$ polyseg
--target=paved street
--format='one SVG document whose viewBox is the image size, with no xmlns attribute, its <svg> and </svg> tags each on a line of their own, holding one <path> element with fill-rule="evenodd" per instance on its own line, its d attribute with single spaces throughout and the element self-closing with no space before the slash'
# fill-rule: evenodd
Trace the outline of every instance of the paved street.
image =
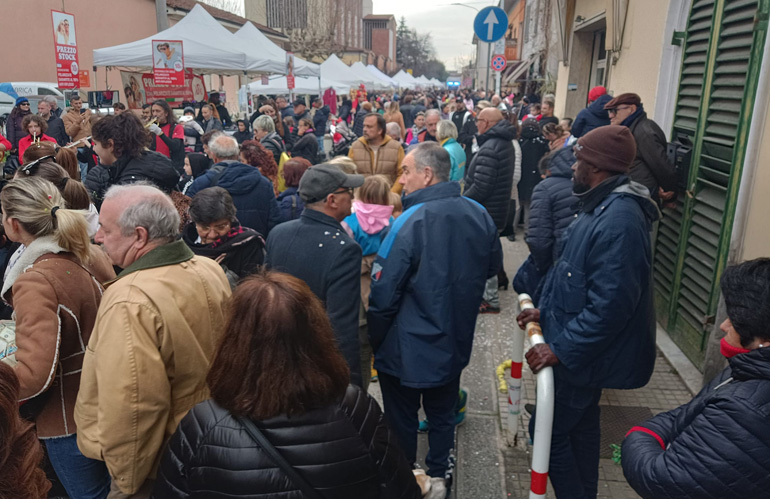
<svg viewBox="0 0 770 499">
<path fill-rule="evenodd" d="M 510 447 L 507 426 L 507 395 L 499 392 L 495 368 L 511 356 L 512 340 L 516 314 L 515 293 L 510 289 L 501 293 L 502 312 L 498 315 L 485 315 L 479 317 L 472 359 L 462 378 L 462 386 L 470 392 L 466 421 L 457 431 L 457 471 L 453 497 L 459 499 L 528 498 L 530 482 L 530 446 L 526 430 L 530 417 L 523 409 L 524 403 L 535 403 L 535 380 L 530 370 L 525 367 L 523 377 L 523 396 L 518 445 Z M 623 433 L 630 427 L 657 413 L 677 407 L 690 399 L 691 395 L 678 375 L 663 356 L 659 354 L 652 380 L 646 387 L 636 390 L 605 390 L 601 402 L 602 407 L 603 455 L 600 464 L 599 497 L 616 499 L 637 498 L 624 479 L 621 467 L 610 458 L 609 443 L 621 444 Z M 510 279 L 529 252 L 521 238 L 514 243 L 502 238 L 505 254 L 505 266 Z M 420 452 L 425 453 L 426 437 L 421 435 Z M 379 388 L 373 384 L 372 393 L 379 398 Z M 550 486 L 548 497 L 555 497 Z"/>
</svg>

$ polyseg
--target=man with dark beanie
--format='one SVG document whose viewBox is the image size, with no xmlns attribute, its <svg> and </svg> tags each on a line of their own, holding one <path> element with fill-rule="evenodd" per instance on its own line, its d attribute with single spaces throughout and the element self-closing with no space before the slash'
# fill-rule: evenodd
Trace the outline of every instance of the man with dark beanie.
<svg viewBox="0 0 770 499">
<path fill-rule="evenodd" d="M 629 128 L 635 140 L 637 148 L 634 160 L 629 170 L 628 175 L 631 179 L 646 186 L 655 200 L 660 198 L 666 201 L 673 199 L 677 184 L 675 169 L 667 157 L 667 142 L 664 132 L 654 121 L 647 118 L 640 96 L 634 93 L 624 93 L 614 98 L 605 104 L 604 108 L 608 113 L 612 125 L 621 125 Z"/>
<path fill-rule="evenodd" d="M 554 366 L 555 404 L 549 475 L 558 498 L 595 498 L 597 493 L 600 438 L 599 401 L 603 388 L 632 389 L 644 386 L 650 380 L 655 360 L 655 315 L 652 291 L 650 229 L 660 214 L 646 187 L 630 180 L 627 174 L 636 154 L 635 140 L 627 127 L 608 125 L 594 130 L 580 138 L 574 148 L 577 161 L 573 167 L 573 192 L 579 200 L 579 209 L 576 219 L 564 232 L 564 247 L 560 258 L 548 274 L 538 308 L 522 312 L 517 319 L 522 328 L 529 322 L 541 322 L 546 343 L 530 348 L 525 357 L 534 374 L 549 366 Z"/>
</svg>

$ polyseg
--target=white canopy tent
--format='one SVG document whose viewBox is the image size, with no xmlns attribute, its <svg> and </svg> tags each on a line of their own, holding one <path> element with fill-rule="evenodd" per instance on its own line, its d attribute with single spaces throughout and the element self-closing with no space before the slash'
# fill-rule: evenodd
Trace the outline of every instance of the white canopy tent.
<svg viewBox="0 0 770 499">
<path fill-rule="evenodd" d="M 381 71 L 374 65 L 369 65 L 365 67 L 369 71 L 375 76 L 392 87 L 397 87 L 399 86 L 398 82 L 393 79 Z"/>
<path fill-rule="evenodd" d="M 432 82 L 423 75 L 420 76 L 416 78 L 416 79 L 419 84 L 424 87 L 431 87 L 433 86 Z"/>
<path fill-rule="evenodd" d="M 445 84 L 435 78 L 431 78 L 430 81 L 433 85 L 435 87 L 445 87 Z"/>
<path fill-rule="evenodd" d="M 277 71 L 266 71 L 269 72 L 282 74 L 286 74 L 286 51 L 269 39 L 250 22 L 247 23 L 233 35 L 242 42 L 238 46 L 245 47 L 250 53 L 272 61 L 277 61 L 282 68 Z M 294 75 L 297 77 L 319 77 L 321 74 L 320 66 L 294 56 Z"/>
<path fill-rule="evenodd" d="M 373 75 L 369 70 L 367 70 L 365 65 L 359 61 L 357 61 L 350 66 L 350 69 L 358 75 L 362 80 L 367 89 L 383 90 L 391 87 L 389 85 Z"/>
<path fill-rule="evenodd" d="M 265 85 L 258 81 L 253 82 L 248 85 L 249 90 L 251 94 L 256 95 L 260 94 L 265 95 L 287 94 L 291 92 L 298 94 L 304 94 L 319 95 L 328 88 L 332 88 L 339 93 L 346 93 L 350 90 L 350 85 L 329 80 L 322 77 L 319 85 L 319 79 L 311 77 L 295 77 L 295 88 L 291 91 L 288 89 L 286 76 L 274 76 L 269 78 L 269 82 Z"/>
<path fill-rule="evenodd" d="M 321 64 L 321 71 L 322 79 L 326 79 L 332 81 L 347 84 L 348 88 L 353 87 L 357 87 L 361 84 L 366 85 L 368 80 L 365 80 L 335 55 L 333 54 Z"/>
<path fill-rule="evenodd" d="M 143 39 L 129 43 L 93 50 L 94 66 L 125 67 L 140 70 L 152 70 L 154 57 L 151 40 L 181 40 L 183 44 L 184 67 L 199 73 L 233 74 L 274 72 L 279 73 L 285 72 L 285 59 L 280 61 L 267 57 L 247 53 L 241 50 L 242 41 L 237 38 L 217 21 L 200 5 L 196 4 L 194 8 L 176 24 L 168 29 Z"/>
<path fill-rule="evenodd" d="M 398 83 L 400 88 L 412 89 L 416 88 L 417 84 L 416 80 L 410 75 L 401 69 L 397 74 L 391 78 Z"/>
</svg>

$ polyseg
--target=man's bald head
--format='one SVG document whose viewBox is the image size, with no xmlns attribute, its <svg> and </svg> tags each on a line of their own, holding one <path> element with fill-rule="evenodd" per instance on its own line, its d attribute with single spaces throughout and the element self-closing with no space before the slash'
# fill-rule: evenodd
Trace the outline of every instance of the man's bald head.
<svg viewBox="0 0 770 499">
<path fill-rule="evenodd" d="M 480 134 L 484 133 L 487 131 L 503 119 L 503 115 L 499 109 L 491 107 L 484 109 L 479 113 L 477 120 L 477 127 Z"/>
</svg>

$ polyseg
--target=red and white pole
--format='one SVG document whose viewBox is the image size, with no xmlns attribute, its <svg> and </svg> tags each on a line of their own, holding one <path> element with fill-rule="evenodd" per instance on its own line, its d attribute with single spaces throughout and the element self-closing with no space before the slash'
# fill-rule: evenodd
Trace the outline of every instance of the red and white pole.
<svg viewBox="0 0 770 499">
<path fill-rule="evenodd" d="M 509 434 L 515 443 L 518 437 L 521 402 L 522 376 L 524 338 L 524 331 L 516 327 L 513 334 L 513 344 L 512 357 L 510 371 L 510 377 L 508 385 L 508 426 Z"/>
<path fill-rule="evenodd" d="M 537 401 L 535 417 L 535 431 L 533 444 L 530 499 L 546 498 L 552 434 L 555 393 L 554 389 L 553 368 L 547 367 L 537 373 Z M 532 322 L 526 325 L 526 331 L 530 339 L 532 346 L 545 342 L 539 323 Z M 530 296 L 526 294 L 520 294 L 519 299 L 521 310 L 535 308 Z"/>
</svg>

